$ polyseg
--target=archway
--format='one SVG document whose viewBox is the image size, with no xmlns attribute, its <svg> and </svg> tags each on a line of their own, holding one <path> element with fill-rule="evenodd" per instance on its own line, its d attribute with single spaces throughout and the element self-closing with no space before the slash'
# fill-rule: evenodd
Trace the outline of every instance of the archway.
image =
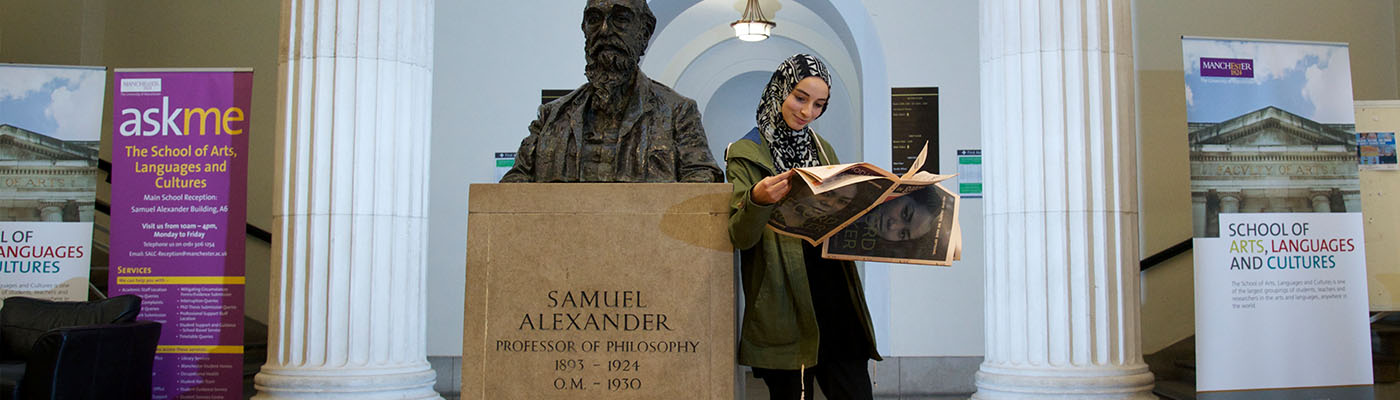
<svg viewBox="0 0 1400 400">
<path fill-rule="evenodd" d="M 658 18 L 657 29 L 642 65 L 643 70 L 654 79 L 671 86 L 684 95 L 696 99 L 703 113 L 712 103 L 710 99 L 725 85 L 741 75 L 753 72 L 769 73 L 787 56 L 800 52 L 813 54 L 827 62 L 833 73 L 833 108 L 813 126 L 836 147 L 841 160 L 862 160 L 888 164 L 889 99 L 883 53 L 864 6 L 858 3 L 823 0 L 800 2 L 784 2 L 772 17 L 779 25 L 771 39 L 752 44 L 736 40 L 726 22 L 736 18 L 743 2 L 731 0 L 650 1 L 650 6 Z M 721 132 L 722 127 L 707 127 L 712 149 L 720 149 L 746 132 Z M 739 86 L 731 85 L 725 89 L 751 93 L 755 103 L 763 85 Z M 750 110 L 744 113 L 728 112 L 723 117 L 752 121 L 754 113 Z"/>
<path fill-rule="evenodd" d="M 833 74 L 833 94 L 834 106 L 813 126 L 835 146 L 842 161 L 865 161 L 880 165 L 890 165 L 890 93 L 883 48 L 869 14 L 862 2 L 829 0 L 783 1 L 779 10 L 769 15 L 779 24 L 772 37 L 760 43 L 741 42 L 735 38 L 727 22 L 737 19 L 743 0 L 653 0 L 648 3 L 657 17 L 657 30 L 642 64 L 643 71 L 653 78 L 696 100 L 701 107 L 712 151 L 718 158 L 722 157 L 724 146 L 748 131 L 739 124 L 752 127 L 758 96 L 770 73 L 784 58 L 798 52 L 813 54 L 827 62 Z M 889 355 L 890 287 L 888 267 L 865 269 L 866 293 L 881 352 Z"/>
</svg>

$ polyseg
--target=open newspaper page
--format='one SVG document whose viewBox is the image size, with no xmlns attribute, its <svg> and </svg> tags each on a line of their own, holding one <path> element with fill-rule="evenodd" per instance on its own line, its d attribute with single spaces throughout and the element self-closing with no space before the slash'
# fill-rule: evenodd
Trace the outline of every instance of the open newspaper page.
<svg viewBox="0 0 1400 400">
<path fill-rule="evenodd" d="M 961 232 L 958 220 L 959 196 L 938 184 L 920 186 L 912 185 L 906 187 L 915 189 L 906 194 L 880 204 L 826 240 L 822 253 L 824 258 L 947 266 L 960 258 L 961 248 Z"/>
<path fill-rule="evenodd" d="M 878 205 L 947 179 L 954 175 L 938 175 L 917 170 L 923 165 L 927 149 L 926 144 L 924 150 L 911 166 L 911 171 L 900 177 L 869 163 L 854 163 L 813 167 L 797 168 L 790 181 L 791 192 L 776 204 L 774 213 L 768 224 L 775 232 L 800 238 L 815 246 Z"/>
<path fill-rule="evenodd" d="M 814 246 L 879 203 L 895 185 L 893 178 L 875 177 L 868 179 L 852 180 L 841 185 L 830 184 L 824 185 L 815 185 L 806 180 L 807 176 L 796 172 L 791 179 L 789 193 L 777 203 L 768 224 L 777 233 L 801 238 Z"/>
<path fill-rule="evenodd" d="M 883 178 L 893 180 L 898 178 L 892 174 L 870 164 L 861 162 L 856 163 L 800 168 L 796 169 L 796 174 L 801 175 L 805 182 L 812 187 L 813 193 L 819 195 L 829 190 L 865 181 Z"/>
</svg>

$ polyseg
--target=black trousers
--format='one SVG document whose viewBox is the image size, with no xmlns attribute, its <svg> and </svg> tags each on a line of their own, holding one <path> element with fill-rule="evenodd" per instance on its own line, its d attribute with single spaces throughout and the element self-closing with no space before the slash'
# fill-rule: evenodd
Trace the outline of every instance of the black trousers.
<svg viewBox="0 0 1400 400">
<path fill-rule="evenodd" d="M 815 400 L 815 389 L 813 381 L 821 385 L 821 391 L 828 400 L 873 400 L 872 385 L 867 369 L 868 360 L 853 359 L 845 361 L 837 360 L 823 361 L 814 367 L 806 368 L 804 373 L 797 370 L 780 370 L 753 368 L 755 376 L 762 379 L 767 386 L 771 400 Z M 805 379 L 805 394 L 803 389 Z"/>
</svg>

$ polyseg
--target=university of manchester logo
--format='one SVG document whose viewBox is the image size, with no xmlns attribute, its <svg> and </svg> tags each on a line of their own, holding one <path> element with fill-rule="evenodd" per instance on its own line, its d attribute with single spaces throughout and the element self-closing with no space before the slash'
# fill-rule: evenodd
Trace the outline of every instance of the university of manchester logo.
<svg viewBox="0 0 1400 400">
<path fill-rule="evenodd" d="M 1202 57 L 1200 60 L 1201 77 L 1254 78 L 1253 60 L 1247 59 L 1211 58 Z"/>
</svg>

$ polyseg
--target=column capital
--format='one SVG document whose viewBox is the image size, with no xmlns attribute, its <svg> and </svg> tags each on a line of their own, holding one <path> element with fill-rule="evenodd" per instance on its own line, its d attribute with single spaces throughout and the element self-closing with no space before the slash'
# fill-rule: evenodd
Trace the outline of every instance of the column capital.
<svg viewBox="0 0 1400 400">
<path fill-rule="evenodd" d="M 63 207 L 67 204 L 67 200 L 63 199 L 42 199 L 37 201 L 40 208 L 59 207 L 59 208 Z"/>
</svg>

